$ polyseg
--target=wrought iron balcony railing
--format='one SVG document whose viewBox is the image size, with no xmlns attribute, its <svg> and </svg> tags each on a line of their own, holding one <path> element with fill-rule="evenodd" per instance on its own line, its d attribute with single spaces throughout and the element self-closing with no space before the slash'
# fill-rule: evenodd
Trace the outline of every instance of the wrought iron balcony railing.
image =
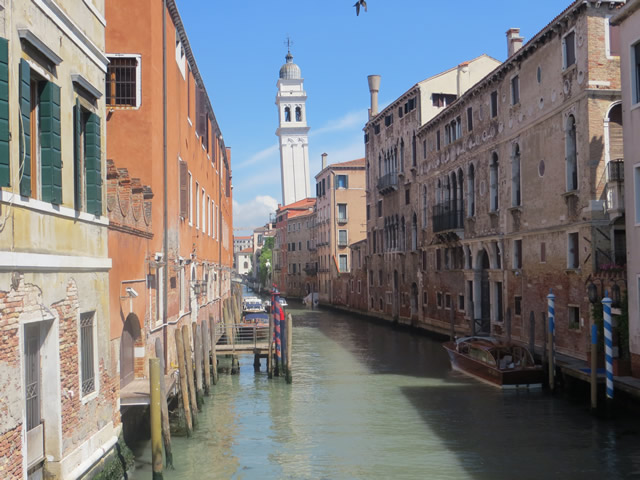
<svg viewBox="0 0 640 480">
<path fill-rule="evenodd" d="M 384 195 L 385 194 L 390 193 L 398 189 L 398 172 L 391 172 L 379 178 L 377 185 L 379 193 Z"/>
<path fill-rule="evenodd" d="M 432 218 L 433 224 L 433 231 L 436 233 L 448 230 L 463 229 L 464 227 L 464 212 L 462 208 L 458 208 L 454 209 L 449 203 L 437 205 L 433 209 L 433 214 Z"/>
</svg>

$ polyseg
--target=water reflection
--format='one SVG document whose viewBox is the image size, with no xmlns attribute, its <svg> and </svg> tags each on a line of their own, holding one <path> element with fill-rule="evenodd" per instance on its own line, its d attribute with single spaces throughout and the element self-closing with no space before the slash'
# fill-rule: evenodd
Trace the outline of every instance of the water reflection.
<svg viewBox="0 0 640 480">
<path fill-rule="evenodd" d="M 619 423 L 594 420 L 584 408 L 539 392 L 503 392 L 452 371 L 440 342 L 332 312 L 299 310 L 294 307 L 294 385 L 287 385 L 282 378 L 268 381 L 263 360 L 262 372 L 254 375 L 251 357 L 241 358 L 241 374 L 236 376 L 222 375 L 200 418 L 200 425 L 192 439 L 174 438 L 175 472 L 164 472 L 167 479 L 237 478 L 242 479 L 390 479 L 497 479 L 564 478 L 597 479 L 640 478 L 639 429 L 634 422 Z"/>
</svg>

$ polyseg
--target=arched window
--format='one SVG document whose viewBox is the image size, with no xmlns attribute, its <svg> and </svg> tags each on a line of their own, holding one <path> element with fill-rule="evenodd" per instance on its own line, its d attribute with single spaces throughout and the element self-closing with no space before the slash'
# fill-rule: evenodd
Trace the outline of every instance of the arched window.
<svg viewBox="0 0 640 480">
<path fill-rule="evenodd" d="M 302 114 L 301 107 L 297 106 L 295 110 L 296 122 L 301 122 L 302 120 Z"/>
<path fill-rule="evenodd" d="M 398 170 L 398 154 L 397 147 L 394 147 L 392 154 L 393 164 L 392 172 L 397 172 Z M 400 171 L 404 171 L 404 168 L 402 162 L 400 166 Z"/>
<path fill-rule="evenodd" d="M 400 250 L 402 251 L 406 250 L 406 229 L 405 220 L 404 216 L 402 216 L 401 221 L 400 242 Z"/>
<path fill-rule="evenodd" d="M 291 120 L 291 111 L 289 106 L 285 107 L 285 122 L 290 122 Z"/>
<path fill-rule="evenodd" d="M 499 196 L 498 181 L 498 171 L 499 165 L 497 152 L 492 154 L 492 159 L 490 165 L 490 211 L 494 212 L 498 210 L 498 200 Z"/>
<path fill-rule="evenodd" d="M 467 207 L 468 215 L 472 217 L 475 216 L 475 169 L 473 164 L 470 164 L 468 171 L 467 184 L 468 193 L 467 200 L 468 204 Z"/>
<path fill-rule="evenodd" d="M 574 115 L 569 115 L 566 125 L 566 173 L 567 191 L 573 191 L 578 189 L 577 155 L 576 140 L 576 127 Z"/>
<path fill-rule="evenodd" d="M 422 191 L 422 227 L 423 229 L 427 227 L 428 217 L 427 195 L 427 186 L 423 184 Z"/>
<path fill-rule="evenodd" d="M 411 242 L 411 247 L 412 251 L 418 250 L 417 249 L 417 216 L 414 212 L 413 216 L 412 225 L 412 230 L 411 235 L 412 233 Z"/>
<path fill-rule="evenodd" d="M 518 144 L 516 143 L 513 148 L 512 165 L 512 206 L 521 206 L 521 184 L 520 149 Z"/>
</svg>

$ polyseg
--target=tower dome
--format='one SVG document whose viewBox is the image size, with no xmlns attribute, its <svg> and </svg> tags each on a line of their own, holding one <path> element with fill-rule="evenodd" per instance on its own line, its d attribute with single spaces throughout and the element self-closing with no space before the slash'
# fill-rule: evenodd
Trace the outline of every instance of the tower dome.
<svg viewBox="0 0 640 480">
<path fill-rule="evenodd" d="M 286 62 L 281 68 L 279 74 L 279 79 L 289 79 L 287 80 L 296 79 L 301 79 L 301 71 L 298 65 L 293 62 L 293 57 L 289 51 L 286 57 Z"/>
</svg>

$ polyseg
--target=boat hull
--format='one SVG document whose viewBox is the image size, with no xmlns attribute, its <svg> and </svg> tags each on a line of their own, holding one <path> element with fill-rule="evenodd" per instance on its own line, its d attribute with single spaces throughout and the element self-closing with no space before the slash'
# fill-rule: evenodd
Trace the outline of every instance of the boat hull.
<svg viewBox="0 0 640 480">
<path fill-rule="evenodd" d="M 541 388 L 544 377 L 544 373 L 541 367 L 537 366 L 518 369 L 502 370 L 464 355 L 456 350 L 456 346 L 454 342 L 447 342 L 443 346 L 447 352 L 453 369 L 457 370 L 481 380 L 492 385 L 502 388 Z"/>
</svg>

